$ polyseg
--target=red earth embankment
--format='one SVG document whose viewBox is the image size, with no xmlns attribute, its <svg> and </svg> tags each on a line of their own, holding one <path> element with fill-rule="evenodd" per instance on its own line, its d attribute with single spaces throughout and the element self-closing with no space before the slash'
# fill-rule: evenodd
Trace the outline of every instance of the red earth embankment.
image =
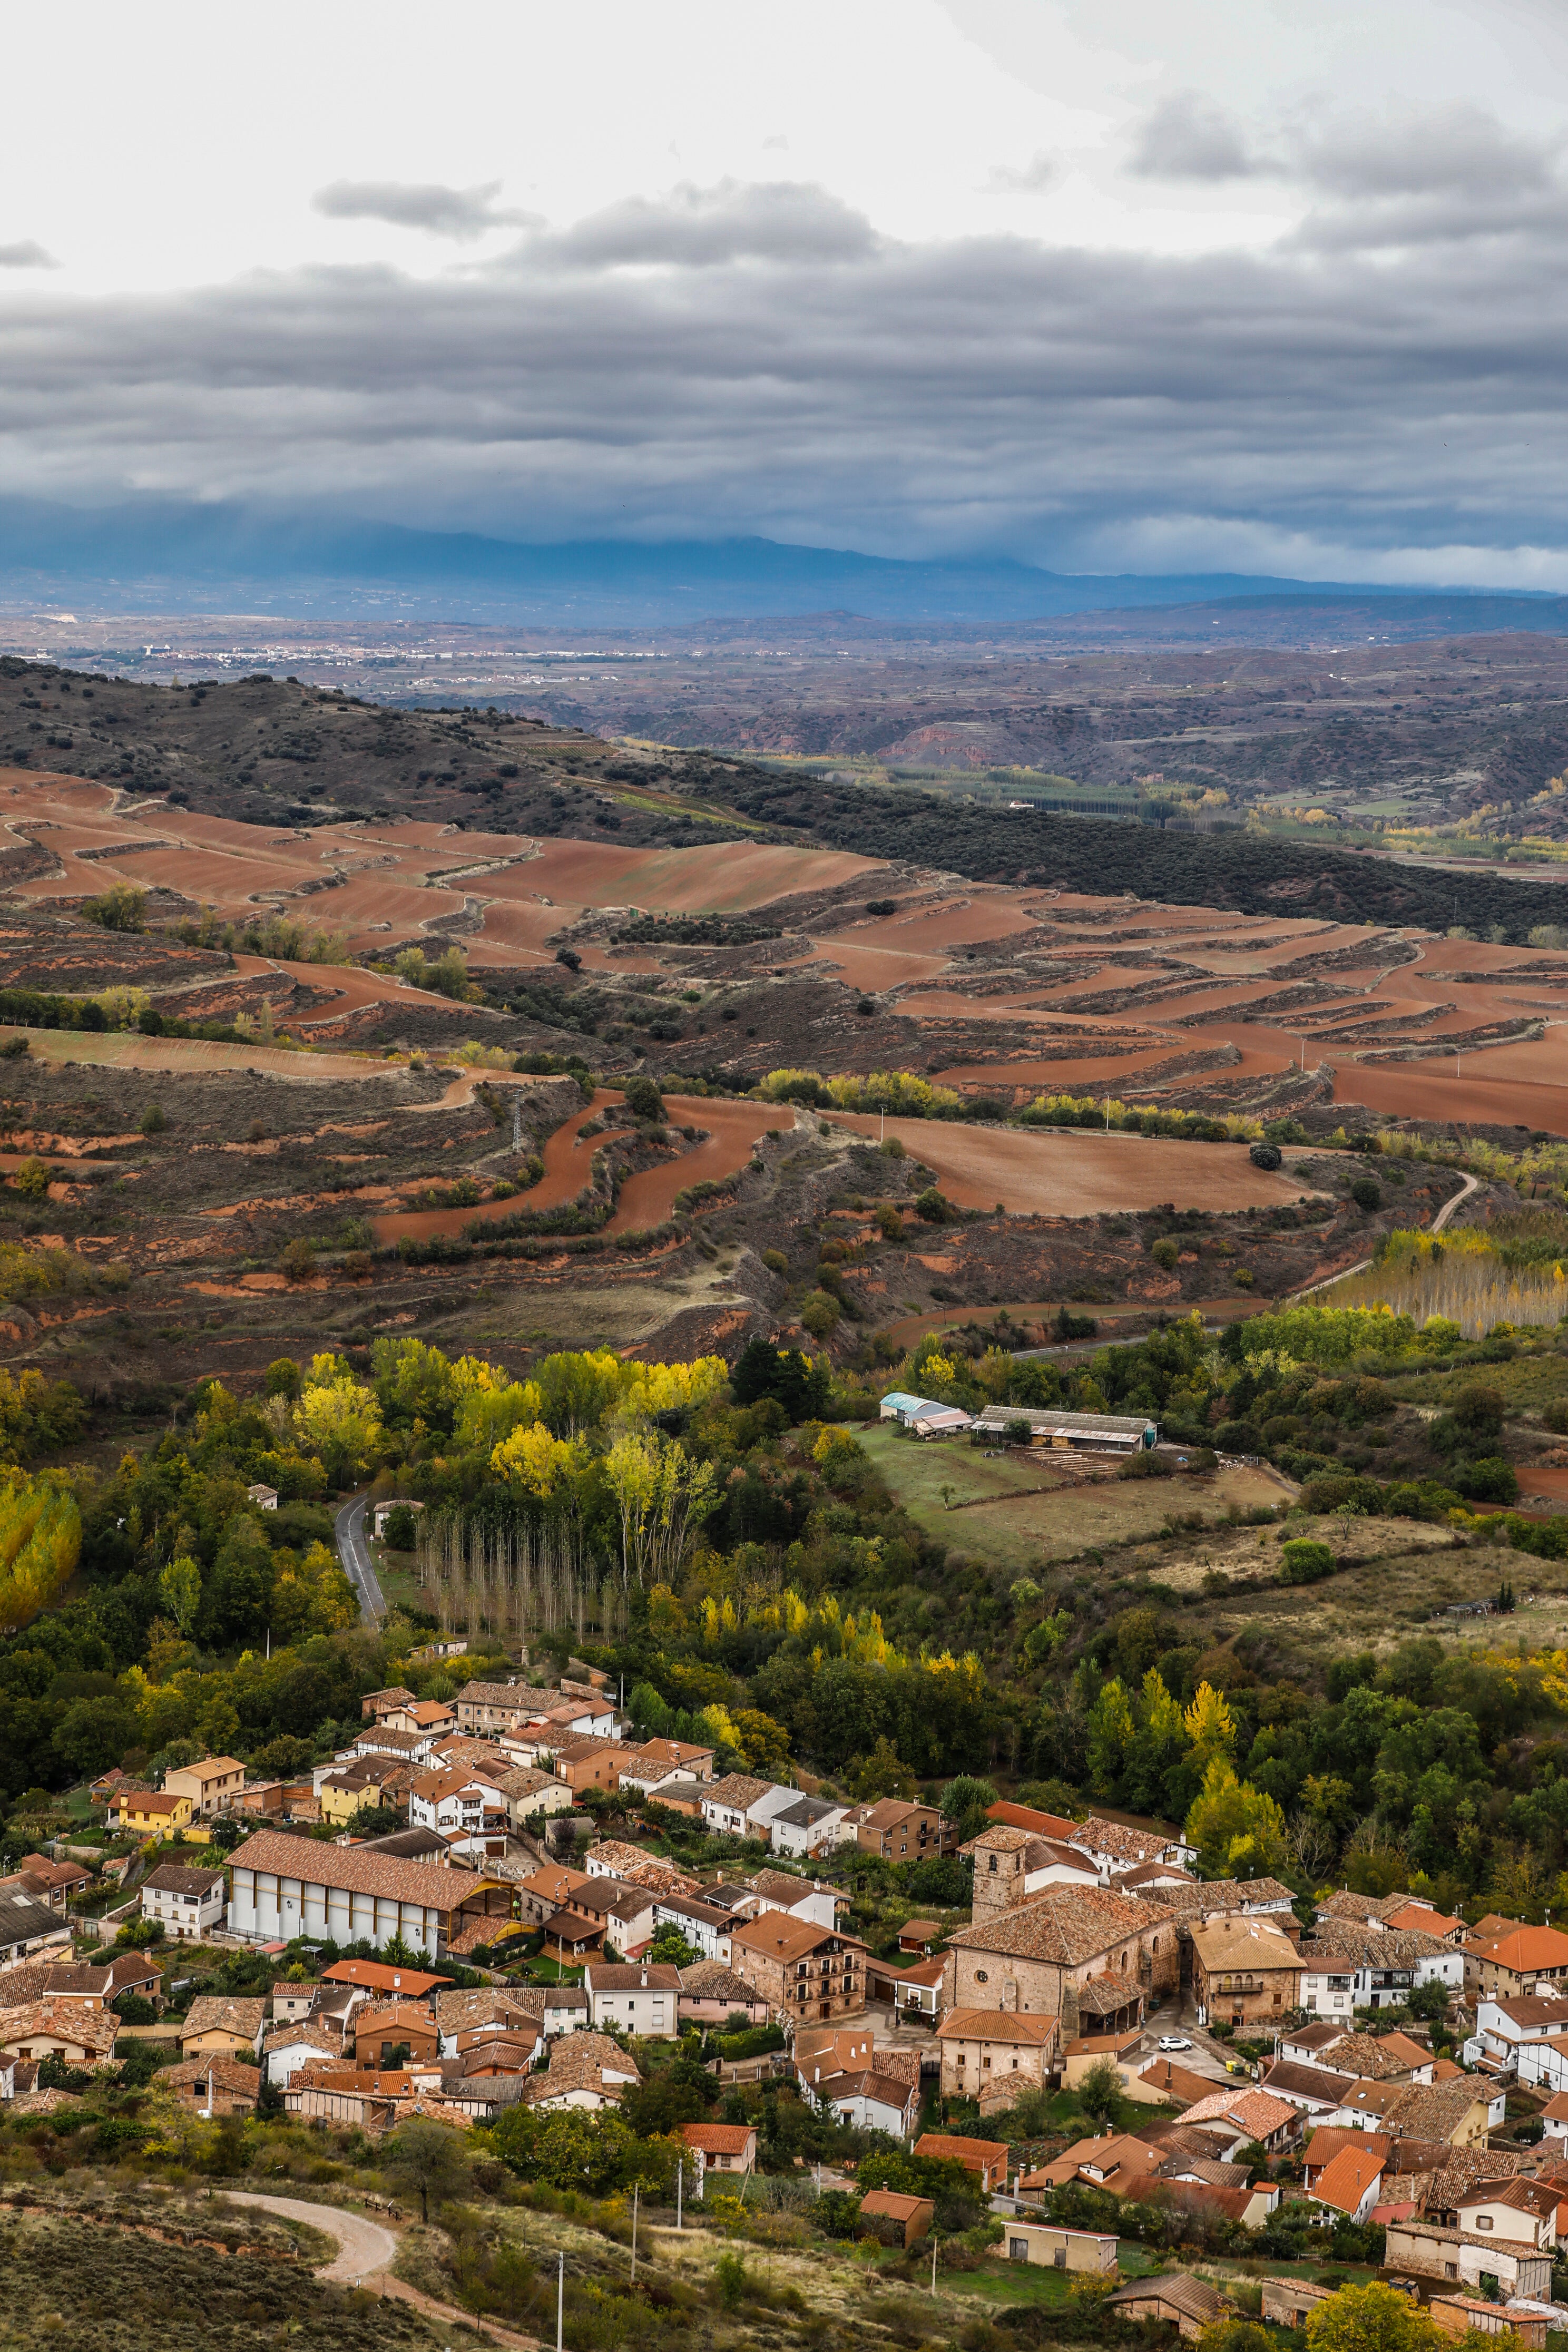
<svg viewBox="0 0 1568 2352">
<path fill-rule="evenodd" d="M 788 1124 L 793 1114 L 774 1105 L 666 1096 L 667 1120 L 673 1129 L 690 1124 L 707 1129 L 706 1139 L 672 1160 L 632 1174 L 622 1184 L 615 1214 L 603 1230 L 611 1234 L 660 1224 L 669 1214 L 677 1194 L 692 1184 L 732 1177 L 748 1164 L 755 1142 L 769 1129 Z M 622 1101 L 618 1093 L 600 1089 L 587 1108 L 569 1118 L 548 1139 L 543 1149 L 544 1174 L 533 1188 L 510 1198 L 463 1207 L 394 1213 L 373 1221 L 379 1242 L 460 1235 L 475 1219 L 491 1223 L 569 1203 L 590 1180 L 593 1156 L 603 1139 L 581 1132 Z"/>
</svg>

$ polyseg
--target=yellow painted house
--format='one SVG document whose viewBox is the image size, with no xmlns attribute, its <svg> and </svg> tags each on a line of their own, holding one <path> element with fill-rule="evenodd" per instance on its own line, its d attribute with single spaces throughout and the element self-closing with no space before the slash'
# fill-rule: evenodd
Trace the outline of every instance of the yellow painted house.
<svg viewBox="0 0 1568 2352">
<path fill-rule="evenodd" d="M 166 1835 L 183 1828 L 192 1821 L 192 1801 L 188 1795 L 168 1791 L 130 1790 L 120 1793 L 118 1822 L 121 1831 L 146 1836 Z"/>
</svg>

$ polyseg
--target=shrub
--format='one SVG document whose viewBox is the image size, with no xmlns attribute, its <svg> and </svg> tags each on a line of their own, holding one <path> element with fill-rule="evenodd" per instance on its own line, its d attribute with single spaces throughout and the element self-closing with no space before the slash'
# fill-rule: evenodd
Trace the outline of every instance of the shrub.
<svg viewBox="0 0 1568 2352">
<path fill-rule="evenodd" d="M 1178 1263 L 1180 1255 L 1178 1244 L 1169 1236 L 1155 1240 L 1151 1248 L 1150 1255 L 1155 1263 L 1166 1270 L 1174 1269 Z"/>
<path fill-rule="evenodd" d="M 1547 1430 L 1559 1434 L 1568 1434 L 1568 1399 L 1552 1402 L 1543 1411 L 1542 1416 L 1542 1424 Z"/>
<path fill-rule="evenodd" d="M 905 1237 L 903 1223 L 900 1211 L 890 1203 L 884 1203 L 876 1211 L 876 1223 L 883 1239 L 895 1244 L 901 1243 Z"/>
<path fill-rule="evenodd" d="M 815 1338 L 825 1341 L 837 1328 L 841 1318 L 842 1310 L 837 1301 L 825 1291 L 816 1290 L 808 1297 L 802 1309 L 801 1319 L 805 1328 Z"/>
<path fill-rule="evenodd" d="M 87 919 L 107 929 L 122 932 L 142 932 L 146 927 L 146 892 L 128 883 L 115 883 L 103 896 L 84 901 L 81 910 Z"/>
<path fill-rule="evenodd" d="M 1518 1476 L 1512 1465 L 1501 1457 L 1492 1456 L 1458 1465 L 1452 1474 L 1454 1485 L 1461 1495 L 1474 1501 L 1505 1504 L 1516 1501 L 1519 1491 Z"/>
<path fill-rule="evenodd" d="M 1297 1585 L 1317 1581 L 1333 1572 L 1337 1564 L 1334 1553 L 1327 1544 L 1312 1538 L 1299 1538 L 1287 1542 L 1282 1550 L 1279 1580 L 1283 1584 Z"/>
<path fill-rule="evenodd" d="M 1009 1420 L 1005 1428 L 1004 1434 L 1006 1443 L 1015 1445 L 1028 1445 L 1032 1440 L 1032 1424 L 1022 1417 Z"/>
<path fill-rule="evenodd" d="M 1369 1176 L 1357 1178 L 1350 1189 L 1350 1196 L 1353 1202 L 1364 1212 L 1373 1213 L 1383 1206 L 1382 1190 L 1376 1180 Z"/>
<path fill-rule="evenodd" d="M 30 1041 L 25 1034 L 9 1037 L 0 1048 L 0 1060 L 12 1060 L 26 1056 L 30 1051 Z"/>
<path fill-rule="evenodd" d="M 1260 1170 L 1270 1171 L 1279 1170 L 1282 1164 L 1282 1154 L 1276 1144 L 1267 1141 L 1252 1144 L 1249 1150 L 1249 1158 L 1252 1163 Z"/>
<path fill-rule="evenodd" d="M 880 898 L 876 900 L 866 902 L 866 911 L 872 916 L 888 917 L 896 911 L 897 901 L 889 898 Z"/>
<path fill-rule="evenodd" d="M 935 1185 L 928 1187 L 918 1195 L 914 1203 L 916 1213 L 923 1221 L 940 1224 L 947 1222 L 952 1213 L 951 1205 Z"/>
<path fill-rule="evenodd" d="M 646 1074 L 637 1073 L 627 1079 L 622 1088 L 626 1108 L 639 1120 L 657 1121 L 664 1118 L 664 1103 L 658 1086 Z"/>
<path fill-rule="evenodd" d="M 1236 1271 L 1233 1276 L 1234 1283 L 1239 1290 L 1250 1290 L 1255 1285 L 1256 1277 L 1252 1271 L 1243 1268 Z"/>
<path fill-rule="evenodd" d="M 314 1244 L 306 1237 L 297 1237 L 287 1244 L 279 1258 L 279 1268 L 289 1280 L 306 1280 L 314 1274 L 316 1259 Z"/>
<path fill-rule="evenodd" d="M 769 1248 L 762 1254 L 763 1263 L 769 1271 L 781 1276 L 788 1273 L 788 1259 L 784 1253 L 774 1248 Z"/>
<path fill-rule="evenodd" d="M 16 1188 L 25 1197 L 35 1201 L 47 1198 L 50 1180 L 50 1171 L 47 1163 L 36 1156 L 31 1156 L 22 1161 L 14 1174 Z"/>
<path fill-rule="evenodd" d="M 416 1543 L 416 1514 L 407 1505 L 400 1504 L 388 1514 L 384 1529 L 384 1539 L 389 1549 L 401 1552 L 413 1552 Z"/>
<path fill-rule="evenodd" d="M 1118 1478 L 1124 1480 L 1170 1476 L 1173 1475 L 1173 1465 L 1170 1457 L 1152 1450 L 1142 1449 L 1121 1461 L 1117 1473 Z"/>
<path fill-rule="evenodd" d="M 572 971 L 577 971 L 581 967 L 582 958 L 579 952 L 568 947 L 563 947 L 556 951 L 555 961 Z"/>
<path fill-rule="evenodd" d="M 143 1113 L 140 1125 L 141 1131 L 145 1137 L 163 1132 L 168 1125 L 166 1116 L 159 1105 L 153 1104 Z"/>
</svg>

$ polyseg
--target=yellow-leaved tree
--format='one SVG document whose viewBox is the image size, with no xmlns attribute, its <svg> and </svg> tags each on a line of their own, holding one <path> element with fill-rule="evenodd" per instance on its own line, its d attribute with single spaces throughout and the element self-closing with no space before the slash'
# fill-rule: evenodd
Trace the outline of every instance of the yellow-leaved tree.
<svg viewBox="0 0 1568 2352">
<path fill-rule="evenodd" d="M 81 1525 L 77 1501 L 61 1473 L 46 1472 L 30 1478 L 12 1471 L 0 1485 L 0 1634 L 17 1631 L 57 1597 L 76 1568 L 81 1546 Z"/>
<path fill-rule="evenodd" d="M 1286 1825 L 1281 1809 L 1273 1799 L 1238 1778 L 1227 1756 L 1216 1754 L 1210 1759 L 1200 1792 L 1189 1811 L 1185 1829 L 1187 1840 L 1197 1849 L 1199 1868 L 1209 1878 L 1266 1874 L 1278 1869 L 1286 1858 Z"/>
<path fill-rule="evenodd" d="M 571 1492 L 574 1476 L 580 1465 L 581 1450 L 576 1440 L 557 1438 L 543 1423 L 518 1427 L 493 1449 L 490 1466 L 495 1474 L 536 1500 L 548 1503 L 564 1499 Z"/>
<path fill-rule="evenodd" d="M 639 1586 L 654 1580 L 674 1586 L 696 1533 L 718 1504 L 715 1465 L 689 1458 L 679 1440 L 668 1440 L 658 1432 L 634 1430 L 619 1437 L 605 1456 L 605 1470 L 619 1512 L 624 1575 L 636 1574 Z"/>
</svg>

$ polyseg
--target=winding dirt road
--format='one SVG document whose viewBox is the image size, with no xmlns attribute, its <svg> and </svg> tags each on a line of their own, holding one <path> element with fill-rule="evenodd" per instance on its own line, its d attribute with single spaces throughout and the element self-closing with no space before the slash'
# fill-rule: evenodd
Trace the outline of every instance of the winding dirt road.
<svg viewBox="0 0 1568 2352">
<path fill-rule="evenodd" d="M 538 2339 L 433 2300 L 395 2275 L 392 2267 L 399 2242 L 394 2231 L 361 2215 L 340 2208 L 296 2199 L 227 2189 L 223 2194 L 230 2204 L 255 2207 L 322 2232 L 338 2241 L 338 2257 L 317 2273 L 321 2280 L 400 2299 L 430 2316 L 525 2352 L 538 2352 Z"/>
</svg>

